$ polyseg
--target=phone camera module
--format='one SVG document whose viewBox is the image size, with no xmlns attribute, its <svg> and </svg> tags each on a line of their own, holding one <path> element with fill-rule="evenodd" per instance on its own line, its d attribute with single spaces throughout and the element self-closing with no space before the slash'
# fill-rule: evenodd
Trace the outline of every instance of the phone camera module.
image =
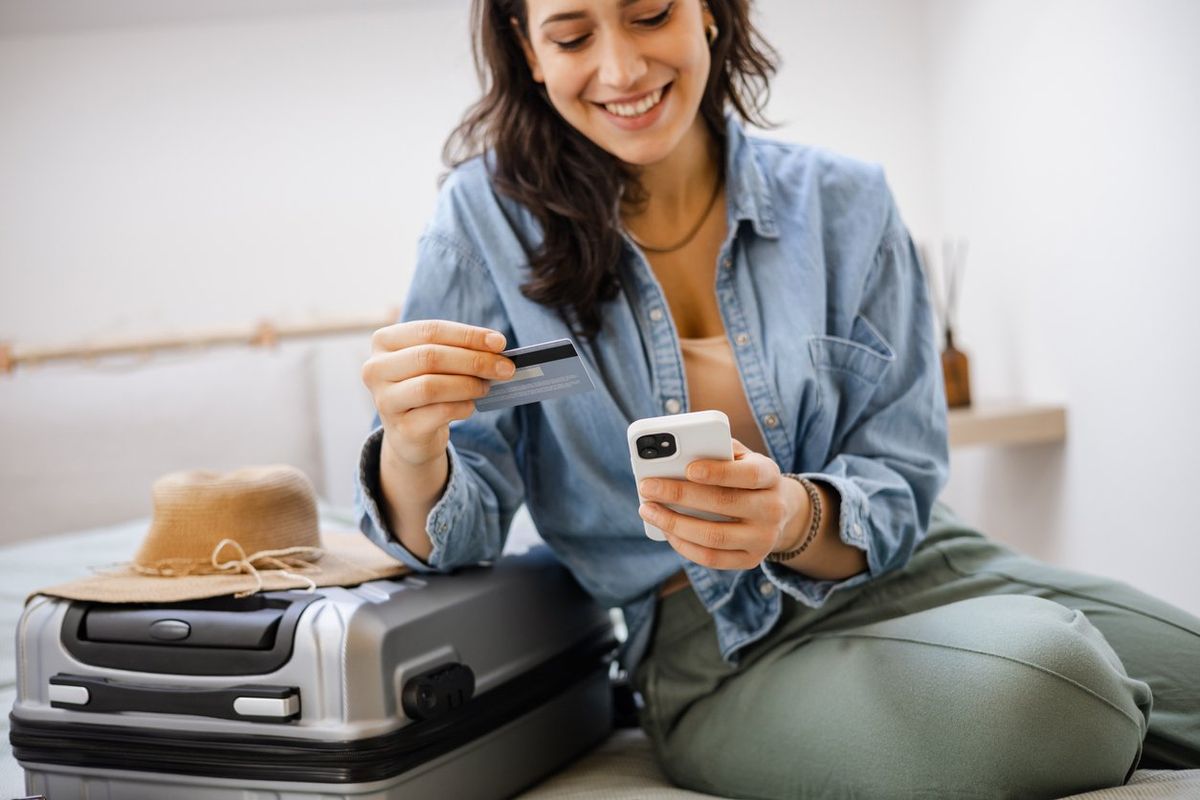
<svg viewBox="0 0 1200 800">
<path fill-rule="evenodd" d="M 667 433 L 642 436 L 637 439 L 637 448 L 640 456 L 644 459 L 652 459 L 669 457 L 676 452 L 676 444 L 674 435 Z"/>
</svg>

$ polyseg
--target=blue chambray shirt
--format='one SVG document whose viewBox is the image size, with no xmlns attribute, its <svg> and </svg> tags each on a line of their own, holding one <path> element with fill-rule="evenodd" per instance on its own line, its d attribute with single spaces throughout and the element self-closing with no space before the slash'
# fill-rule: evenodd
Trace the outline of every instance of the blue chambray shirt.
<svg viewBox="0 0 1200 800">
<path fill-rule="evenodd" d="M 629 633 L 620 658 L 631 673 L 648 646 L 659 585 L 682 567 L 703 604 L 713 614 L 721 653 L 733 663 L 740 649 L 766 635 L 781 614 L 781 591 L 814 608 L 833 592 L 860 584 L 904 565 L 927 530 L 931 509 L 948 473 L 946 404 L 924 276 L 880 168 L 821 150 L 750 137 L 732 117 L 727 124 L 727 238 L 720 251 L 714 290 L 746 395 L 772 459 L 781 469 L 827 483 L 840 495 L 840 538 L 865 552 L 869 571 L 841 581 L 817 580 L 770 562 L 748 570 L 713 570 L 685 560 L 665 544 L 646 538 L 626 442 L 626 428 L 634 419 L 691 410 L 678 336 L 662 289 L 640 251 L 628 239 L 618 269 L 621 292 L 603 308 L 604 329 L 591 344 L 576 339 L 555 311 L 526 299 L 518 288 L 528 277 L 528 253 L 540 242 L 540 227 L 527 209 L 493 190 L 484 158 L 466 162 L 451 173 L 441 190 L 433 219 L 420 239 L 417 264 L 402 319 L 448 318 L 502 331 L 512 347 L 571 337 L 596 385 L 596 391 L 500 411 L 480 412 L 450 425 L 449 485 L 426 519 L 433 550 L 425 564 L 389 535 L 378 512 L 379 419 L 364 445 L 359 472 L 358 510 L 361 529 L 376 544 L 417 571 L 443 571 L 498 558 L 515 512 L 524 501 L 543 539 L 599 603 L 622 608 Z"/>
</svg>

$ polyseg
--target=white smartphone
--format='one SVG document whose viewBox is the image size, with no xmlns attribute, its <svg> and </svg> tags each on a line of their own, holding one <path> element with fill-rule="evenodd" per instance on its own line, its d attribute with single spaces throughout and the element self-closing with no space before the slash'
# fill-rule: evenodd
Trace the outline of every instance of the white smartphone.
<svg viewBox="0 0 1200 800">
<path fill-rule="evenodd" d="M 634 422 L 628 427 L 627 436 L 634 476 L 638 485 L 644 478 L 655 477 L 686 480 L 686 467 L 695 460 L 733 460 L 733 450 L 728 417 L 718 409 L 641 419 Z M 703 519 L 729 521 L 729 517 L 665 503 L 674 511 Z M 658 528 L 644 522 L 645 534 L 653 540 L 665 541 L 665 534 Z"/>
</svg>

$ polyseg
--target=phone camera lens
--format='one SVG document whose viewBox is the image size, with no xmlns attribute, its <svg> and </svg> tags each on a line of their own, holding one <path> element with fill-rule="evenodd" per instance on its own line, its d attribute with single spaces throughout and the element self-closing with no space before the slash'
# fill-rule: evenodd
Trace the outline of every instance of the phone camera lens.
<svg viewBox="0 0 1200 800">
<path fill-rule="evenodd" d="M 641 436 L 637 440 L 638 454 L 645 459 L 651 459 L 668 457 L 674 454 L 676 447 L 674 436 L 668 433 Z"/>
</svg>

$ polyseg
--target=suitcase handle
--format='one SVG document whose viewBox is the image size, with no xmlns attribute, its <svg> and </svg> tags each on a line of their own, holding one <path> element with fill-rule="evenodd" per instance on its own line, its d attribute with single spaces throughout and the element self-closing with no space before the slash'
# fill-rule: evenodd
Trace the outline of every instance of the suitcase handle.
<svg viewBox="0 0 1200 800">
<path fill-rule="evenodd" d="M 267 650 L 273 646 L 275 634 L 286 609 L 268 607 L 237 613 L 219 610 L 154 608 L 124 608 L 95 607 L 87 613 L 84 626 L 87 640 L 95 642 L 116 642 L 203 647 L 221 647 L 242 649 Z"/>
<path fill-rule="evenodd" d="M 51 707 L 96 713 L 145 712 L 179 714 L 258 722 L 285 723 L 300 717 L 300 690 L 294 687 L 248 684 L 216 689 L 162 685 L 127 684 L 103 678 L 58 673 L 49 679 L 49 698 Z"/>
<path fill-rule="evenodd" d="M 300 616 L 321 594 L 298 592 L 269 592 L 244 598 L 222 597 L 163 604 L 106 604 L 71 601 L 64 615 L 60 635 L 63 646 L 76 660 L 92 666 L 161 674 L 246 676 L 274 672 L 291 658 L 293 640 Z"/>
</svg>

